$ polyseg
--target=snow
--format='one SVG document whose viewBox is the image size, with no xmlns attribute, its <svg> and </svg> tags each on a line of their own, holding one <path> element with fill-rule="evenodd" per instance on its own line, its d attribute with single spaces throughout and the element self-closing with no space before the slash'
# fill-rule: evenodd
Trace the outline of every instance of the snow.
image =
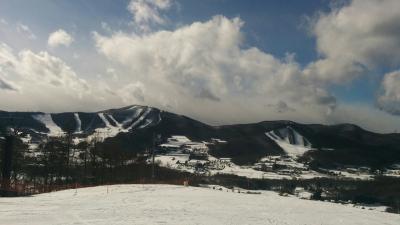
<svg viewBox="0 0 400 225">
<path fill-rule="evenodd" d="M 19 137 L 22 142 L 28 146 L 28 151 L 25 152 L 26 155 L 34 155 L 37 153 L 34 150 L 38 149 L 39 146 L 38 143 L 33 143 L 32 140 L 32 136 L 30 134 L 26 134 L 26 136 L 21 136 Z"/>
<path fill-rule="evenodd" d="M 209 165 L 201 172 L 208 175 L 227 174 L 240 176 L 249 178 L 254 179 L 293 179 L 292 175 L 281 174 L 274 172 L 267 172 L 256 170 L 248 166 L 240 166 L 235 164 L 228 159 L 227 158 L 219 159 L 209 155 L 208 160 Z M 155 160 L 160 166 L 179 170 L 193 173 L 197 172 L 192 164 L 189 163 L 189 154 L 169 154 L 167 155 L 156 155 Z M 304 171 L 303 173 L 296 176 L 297 178 L 302 179 L 310 179 L 318 177 L 324 177 L 324 175 L 313 171 Z M 188 164 L 183 164 L 188 161 Z"/>
<path fill-rule="evenodd" d="M 127 128 L 127 130 L 131 130 L 133 128 L 138 124 L 143 121 L 150 112 L 151 110 L 151 108 L 147 108 L 145 112 L 134 122 Z"/>
<path fill-rule="evenodd" d="M 291 176 L 287 175 L 281 175 L 276 173 L 270 172 L 266 172 L 255 170 L 252 168 L 241 166 L 235 165 L 237 164 L 230 163 L 230 165 L 226 165 L 222 170 L 210 170 L 211 175 L 222 174 L 230 174 L 249 178 L 254 179 L 291 179 Z"/>
<path fill-rule="evenodd" d="M 115 126 L 121 127 L 122 126 L 113 116 L 109 114 L 110 115 L 108 115 L 111 120 L 117 125 Z"/>
<path fill-rule="evenodd" d="M 138 124 L 144 120 L 146 120 L 144 124 L 138 127 L 138 129 L 142 129 L 154 122 L 150 119 L 146 119 L 147 115 L 151 112 L 152 108 L 148 107 L 147 106 L 145 112 L 143 112 L 144 109 L 137 106 L 134 106 L 127 110 L 134 111 L 132 115 L 127 118 L 120 124 L 111 114 L 103 113 L 98 113 L 99 118 L 102 120 L 105 125 L 105 127 L 96 128 L 94 134 L 88 136 L 88 140 L 92 140 L 94 138 L 98 137 L 102 141 L 110 137 L 114 137 L 121 133 L 126 133 L 130 131 Z M 125 128 L 123 127 L 126 125 L 130 123 L 132 123 L 129 127 Z M 110 122 L 111 119 L 115 124 L 113 126 Z M 143 114 L 139 117 L 141 111 Z"/>
<path fill-rule="evenodd" d="M 343 170 L 328 170 L 329 172 L 334 174 L 338 177 L 351 178 L 349 179 L 360 180 L 373 180 L 375 175 L 373 174 L 357 172 L 355 173 L 351 173 L 347 171 Z"/>
<path fill-rule="evenodd" d="M 152 123 L 153 121 L 150 119 L 146 119 L 145 123 L 143 125 L 139 126 L 139 129 L 142 129 L 146 127 Z"/>
<path fill-rule="evenodd" d="M 82 122 L 81 121 L 78 113 L 74 113 L 74 116 L 76 123 L 77 126 L 76 127 L 75 133 L 80 133 L 82 132 L 81 127 Z"/>
<path fill-rule="evenodd" d="M 159 155 L 155 156 L 155 162 L 160 165 L 168 168 L 175 169 L 188 172 L 194 172 L 194 169 L 192 168 L 187 167 L 180 165 L 189 161 L 189 155 L 187 154 L 175 154 L 171 155 Z"/>
<path fill-rule="evenodd" d="M 268 225 L 283 224 L 288 225 L 311 224 L 335 225 L 339 224 L 348 225 L 378 225 L 382 224 L 393 225 L 400 225 L 400 215 L 387 213 L 327 202 L 304 200 L 292 196 L 286 197 L 280 196 L 276 193 L 267 191 L 256 191 L 260 194 L 250 194 L 233 192 L 227 189 L 216 189 L 167 185 L 141 185 L 125 185 L 103 186 L 56 192 L 38 195 L 32 197 L 10 198 L 0 198 L 0 210 L 1 224 L 14 225 L 55 225 L 90 224 L 101 225 L 116 224 L 120 225 L 141 224 L 205 224 L 209 225 L 218 224 L 259 224 Z"/>
<path fill-rule="evenodd" d="M 63 134 L 64 133 L 62 129 L 55 124 L 51 116 L 51 114 L 45 113 L 46 114 L 41 114 L 33 115 L 32 117 L 43 124 L 49 129 L 49 133 L 47 134 L 50 136 L 59 136 Z"/>
<path fill-rule="evenodd" d="M 160 145 L 160 147 L 165 148 L 169 148 L 176 149 L 183 148 L 186 150 L 193 152 L 199 152 L 206 153 L 208 150 L 206 143 L 202 142 L 195 142 L 191 141 L 188 137 L 179 135 L 172 135 L 171 137 L 167 139 L 167 142 Z"/>
<path fill-rule="evenodd" d="M 107 128 L 112 128 L 113 127 L 107 119 L 106 117 L 105 119 L 104 113 L 98 113 L 98 115 L 101 119 Z"/>
<path fill-rule="evenodd" d="M 135 110 L 135 113 L 130 117 L 124 120 L 122 123 L 124 125 L 128 124 L 134 121 L 140 114 L 143 110 L 143 108 L 139 108 L 137 109 L 136 110 L 137 106 L 133 106 L 130 110 Z"/>
<path fill-rule="evenodd" d="M 310 150 L 310 147 L 309 147 L 302 142 L 299 144 L 291 144 L 288 139 L 288 137 L 283 138 L 285 139 L 279 137 L 272 132 L 274 131 L 272 131 L 265 133 L 267 137 L 268 137 L 274 141 L 289 155 L 295 157 L 303 155 L 306 152 Z M 303 137 L 300 138 L 298 133 L 297 132 L 293 132 L 296 134 L 294 135 L 296 140 L 302 140 Z M 298 143 L 300 142 L 295 142 Z"/>
<path fill-rule="evenodd" d="M 167 139 L 171 142 L 175 142 L 184 143 L 191 142 L 191 140 L 185 136 L 176 135 L 172 135 L 171 138 Z"/>
</svg>

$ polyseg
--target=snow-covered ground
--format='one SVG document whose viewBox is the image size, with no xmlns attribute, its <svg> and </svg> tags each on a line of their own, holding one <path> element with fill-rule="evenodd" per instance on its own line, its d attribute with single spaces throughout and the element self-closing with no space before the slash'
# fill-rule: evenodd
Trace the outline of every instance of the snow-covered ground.
<svg viewBox="0 0 400 225">
<path fill-rule="evenodd" d="M 294 197 L 282 197 L 273 192 L 263 191 L 259 194 L 234 193 L 225 189 L 221 191 L 212 189 L 166 185 L 116 185 L 63 191 L 37 195 L 32 197 L 10 198 L 0 198 L 0 224 L 11 225 L 23 224 L 36 225 L 87 224 L 121 225 L 142 224 L 180 224 L 184 225 L 193 224 L 261 224 L 265 225 L 274 224 L 296 225 L 301 224 L 335 225 L 340 224 L 362 225 L 375 224 L 400 225 L 400 215 L 392 214 L 370 210 L 361 209 L 347 205 L 298 199 Z"/>
<path fill-rule="evenodd" d="M 155 158 L 155 162 L 161 166 L 169 168 L 188 172 L 195 173 L 196 171 L 193 164 L 197 161 L 202 162 L 209 162 L 210 165 L 207 166 L 201 171 L 207 175 L 226 174 L 235 175 L 255 179 L 291 179 L 294 177 L 289 174 L 280 174 L 277 172 L 267 172 L 256 170 L 250 166 L 240 166 L 233 163 L 234 162 L 226 161 L 222 162 L 222 161 L 216 158 L 209 155 L 207 161 L 201 160 L 189 160 L 189 155 L 185 154 L 170 154 L 168 155 L 157 155 Z M 326 177 L 325 175 L 311 170 L 309 171 L 304 171 L 302 174 L 296 175 L 296 178 L 305 179 L 309 179 L 319 177 Z M 214 168 L 219 166 L 219 169 Z M 149 164 L 151 161 L 149 159 Z"/>
</svg>

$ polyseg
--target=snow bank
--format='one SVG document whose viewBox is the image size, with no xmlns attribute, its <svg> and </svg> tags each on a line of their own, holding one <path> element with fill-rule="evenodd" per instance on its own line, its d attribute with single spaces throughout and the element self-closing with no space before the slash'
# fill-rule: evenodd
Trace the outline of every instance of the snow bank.
<svg viewBox="0 0 400 225">
<path fill-rule="evenodd" d="M 124 225 L 139 224 L 205 224 L 209 225 L 216 224 L 261 224 L 265 225 L 274 224 L 296 225 L 300 224 L 349 225 L 358 224 L 366 225 L 381 224 L 396 225 L 400 224 L 400 215 L 361 209 L 349 206 L 325 202 L 302 200 L 292 197 L 282 197 L 273 192 L 262 191 L 261 194 L 252 194 L 234 193 L 227 190 L 222 191 L 205 188 L 201 188 L 165 185 L 117 185 L 63 191 L 38 195 L 33 197 L 13 198 L 0 198 L 0 210 L 1 224 L 14 225 L 28 224 L 32 225 L 85 224 L 107 225 L 112 224 Z"/>
</svg>

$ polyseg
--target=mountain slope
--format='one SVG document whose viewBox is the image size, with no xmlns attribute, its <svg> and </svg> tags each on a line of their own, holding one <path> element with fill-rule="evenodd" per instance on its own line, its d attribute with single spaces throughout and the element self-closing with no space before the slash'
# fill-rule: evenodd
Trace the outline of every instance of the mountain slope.
<svg viewBox="0 0 400 225">
<path fill-rule="evenodd" d="M 374 168 L 386 167 L 400 162 L 400 134 L 379 134 L 370 132 L 351 124 L 332 125 L 332 126 L 313 124 L 301 124 L 289 121 L 266 121 L 258 123 L 217 126 L 211 126 L 192 119 L 185 116 L 159 110 L 155 108 L 134 105 L 116 109 L 112 109 L 91 113 L 76 112 L 49 114 L 38 112 L 10 112 L 0 111 L 0 127 L 14 127 L 24 135 L 30 135 L 23 140 L 27 142 L 39 142 L 50 136 L 60 136 L 70 133 L 75 136 L 81 141 L 99 138 L 104 146 L 112 146 L 121 150 L 136 153 L 144 152 L 153 145 L 153 134 L 161 134 L 164 141 L 172 135 L 184 135 L 194 141 L 205 141 L 215 138 L 226 140 L 227 144 L 211 146 L 209 153 L 216 157 L 229 157 L 234 162 L 240 165 L 254 163 L 268 155 L 291 155 L 303 161 L 309 162 L 316 167 L 335 167 L 347 165 L 356 166 L 366 166 Z"/>
</svg>

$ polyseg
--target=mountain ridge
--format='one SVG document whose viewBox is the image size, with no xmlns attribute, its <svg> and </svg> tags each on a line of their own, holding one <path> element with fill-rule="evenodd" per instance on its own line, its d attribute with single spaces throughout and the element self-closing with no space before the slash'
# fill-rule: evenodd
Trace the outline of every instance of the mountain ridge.
<svg viewBox="0 0 400 225">
<path fill-rule="evenodd" d="M 184 135 L 195 141 L 204 141 L 213 138 L 219 138 L 227 141 L 228 144 L 209 149 L 212 156 L 219 157 L 231 157 L 235 163 L 242 164 L 254 163 L 267 155 L 278 155 L 287 154 L 288 150 L 281 146 L 277 139 L 269 137 L 266 133 L 289 127 L 309 142 L 309 147 L 312 151 L 304 151 L 304 155 L 298 157 L 303 160 L 309 161 L 319 167 L 334 167 L 340 165 L 354 165 L 376 167 L 386 166 L 400 162 L 400 149 L 397 145 L 400 141 L 400 134 L 383 134 L 371 132 L 353 124 L 324 125 L 320 124 L 303 124 L 288 120 L 264 121 L 254 123 L 213 126 L 186 116 L 164 111 L 153 107 L 137 105 L 130 105 L 125 107 L 102 110 L 95 112 L 74 112 L 54 113 L 32 112 L 12 112 L 0 111 L 0 127 L 17 127 L 24 135 L 29 135 L 32 141 L 39 142 L 48 136 L 57 136 L 69 132 L 83 139 L 95 134 L 102 136 L 104 144 L 117 143 L 124 151 L 143 152 L 146 147 L 151 145 L 154 133 L 161 134 L 164 139 L 172 135 Z M 333 151 L 324 151 L 327 149 L 333 149 Z M 14 121 L 8 118 L 14 117 Z"/>
<path fill-rule="evenodd" d="M 343 123 L 329 124 L 311 123 L 307 123 L 299 122 L 292 120 L 263 120 L 254 122 L 244 123 L 231 123 L 219 125 L 215 125 L 209 124 L 200 120 L 195 119 L 186 115 L 173 112 L 169 111 L 162 110 L 156 107 L 152 106 L 143 105 L 135 104 L 130 105 L 101 110 L 97 111 L 78 111 L 56 112 L 34 111 L 9 111 L 0 109 L 0 113 L 17 114 L 25 113 L 32 114 L 49 114 L 53 115 L 75 113 L 87 114 L 100 113 L 111 113 L 116 111 L 125 110 L 134 107 L 145 107 L 155 109 L 161 112 L 165 112 L 180 116 L 183 116 L 190 119 L 204 124 L 217 129 L 221 127 L 233 126 L 246 125 L 253 125 L 263 123 L 279 123 L 291 125 L 292 124 L 296 124 L 312 126 L 323 126 L 336 127 L 334 126 L 341 127 L 353 127 L 357 129 L 361 129 L 368 132 L 376 134 L 382 134 L 386 135 L 391 134 L 400 136 L 400 133 L 396 133 L 392 132 L 386 133 L 375 132 L 362 127 L 360 125 L 352 123 Z"/>
</svg>

